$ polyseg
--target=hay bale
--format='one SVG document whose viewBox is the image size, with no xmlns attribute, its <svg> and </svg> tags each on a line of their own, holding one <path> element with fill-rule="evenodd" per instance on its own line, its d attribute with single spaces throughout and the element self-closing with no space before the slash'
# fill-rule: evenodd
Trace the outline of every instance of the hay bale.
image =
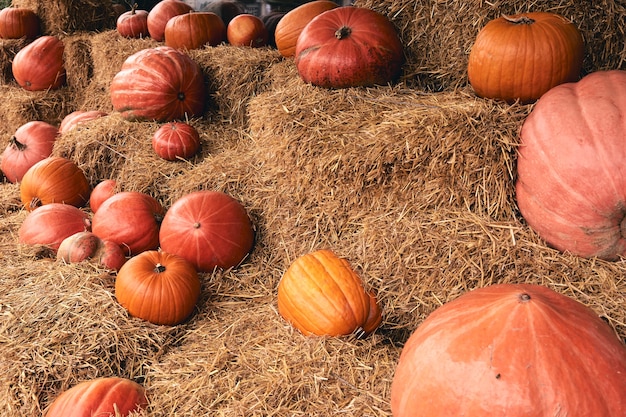
<svg viewBox="0 0 626 417">
<path fill-rule="evenodd" d="M 42 34 L 59 36 L 70 34 L 77 31 L 99 31 L 109 29 L 115 27 L 116 18 L 111 0 L 12 0 L 12 6 L 27 8 L 33 10 L 40 18 Z"/>
<path fill-rule="evenodd" d="M 0 85 L 4 85 L 14 83 L 14 79 L 12 71 L 12 63 L 13 59 L 19 50 L 20 50 L 30 42 L 24 38 L 20 39 L 0 39 Z"/>
<path fill-rule="evenodd" d="M 582 32 L 585 42 L 585 58 L 583 68 L 584 73 L 605 69 L 626 69 L 626 5 L 622 2 L 614 0 L 595 1 L 591 0 L 538 0 L 529 4 L 521 2 L 469 2 L 458 0 L 355 0 L 354 6 L 370 8 L 388 16 L 398 29 L 404 45 L 407 59 L 402 80 L 408 84 L 429 91 L 439 91 L 453 89 L 467 84 L 466 72 L 469 52 L 478 33 L 487 22 L 502 15 L 533 11 L 544 11 L 558 13 L 573 21 Z"/>
</svg>

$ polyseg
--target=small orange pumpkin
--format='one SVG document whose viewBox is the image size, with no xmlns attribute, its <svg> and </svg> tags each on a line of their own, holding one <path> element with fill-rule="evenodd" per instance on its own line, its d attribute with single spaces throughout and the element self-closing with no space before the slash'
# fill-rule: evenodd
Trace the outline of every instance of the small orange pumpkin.
<svg viewBox="0 0 626 417">
<path fill-rule="evenodd" d="M 137 317 L 155 324 L 166 325 L 176 325 L 188 318 L 193 311 L 201 292 L 201 284 L 197 271 L 193 265 L 180 256 L 161 251 L 152 250 L 143 252 L 129 259 L 118 271 L 115 284 L 115 294 L 118 301 L 132 316 Z"/>
<path fill-rule="evenodd" d="M 226 27 L 224 23 L 217 14 L 210 12 L 193 12 L 179 15 L 174 17 L 168 21 L 165 27 L 165 45 L 174 48 L 188 50 L 197 49 L 206 45 L 211 46 L 216 46 L 226 39 Z"/>
<path fill-rule="evenodd" d="M 161 126 L 160 128 L 156 130 L 152 138 L 152 146 L 156 154 L 165 160 L 172 161 L 179 159 L 186 159 L 196 154 L 200 148 L 200 137 L 198 131 L 194 127 L 187 123 L 181 122 L 171 122 Z"/>
<path fill-rule="evenodd" d="M 372 294 L 365 291 L 361 280 L 347 260 L 339 257 L 331 251 L 323 249 L 306 254 L 296 259 L 285 272 L 278 286 L 278 311 L 284 318 L 305 335 L 320 335 L 339 336 L 355 333 L 358 337 L 373 332 L 380 322 L 381 312 Z"/>
</svg>

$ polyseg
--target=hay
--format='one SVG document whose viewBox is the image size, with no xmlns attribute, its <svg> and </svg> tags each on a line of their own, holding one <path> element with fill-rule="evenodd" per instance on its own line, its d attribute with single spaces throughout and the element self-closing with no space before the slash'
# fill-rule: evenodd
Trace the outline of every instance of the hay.
<svg viewBox="0 0 626 417">
<path fill-rule="evenodd" d="M 12 71 L 12 63 L 13 59 L 19 50 L 20 50 L 30 42 L 24 38 L 20 39 L 4 39 L 0 40 L 0 85 L 14 83 L 14 79 Z"/>
<path fill-rule="evenodd" d="M 605 69 L 626 69 L 626 6 L 623 2 L 612 0 L 595 1 L 591 0 L 541 0 L 528 3 L 522 2 L 443 0 L 355 0 L 355 6 L 371 8 L 388 16 L 396 26 L 404 45 L 407 60 L 402 78 L 409 85 L 430 91 L 439 91 L 453 89 L 467 84 L 466 70 L 469 52 L 478 33 L 487 22 L 502 15 L 533 11 L 545 11 L 558 13 L 573 21 L 582 33 L 585 41 L 585 59 L 583 67 L 584 73 Z"/>
</svg>

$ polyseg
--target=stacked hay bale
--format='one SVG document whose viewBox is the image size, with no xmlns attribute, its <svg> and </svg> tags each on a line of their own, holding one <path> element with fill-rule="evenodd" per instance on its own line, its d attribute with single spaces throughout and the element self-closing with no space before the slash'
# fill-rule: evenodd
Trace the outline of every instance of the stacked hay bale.
<svg viewBox="0 0 626 417">
<path fill-rule="evenodd" d="M 588 305 L 608 321 L 620 338 L 626 338 L 625 284 L 623 263 L 583 259 L 548 248 L 517 214 L 513 184 L 518 130 L 532 105 L 506 104 L 477 98 L 466 83 L 463 60 L 476 32 L 489 17 L 505 11 L 495 6 L 430 1 L 357 3 L 378 10 L 393 19 L 402 32 L 408 56 L 402 81 L 395 86 L 325 90 L 302 83 L 291 59 L 284 59 L 272 48 L 253 50 L 222 45 L 188 52 L 203 69 L 210 91 L 210 106 L 204 116 L 188 121 L 201 132 L 202 151 L 190 160 L 169 162 L 157 158 L 149 144 L 158 122 L 129 122 L 113 111 L 108 95 L 109 83 L 128 55 L 159 44 L 151 39 L 123 39 L 113 30 L 71 32 L 65 35 L 68 85 L 59 91 L 33 93 L 20 91 L 9 79 L 2 88 L 6 136 L 23 120 L 43 119 L 55 123 L 76 108 L 110 112 L 58 138 L 54 153 L 76 160 L 92 184 L 113 177 L 122 189 L 148 192 L 168 207 L 181 196 L 198 189 L 222 190 L 242 202 L 255 225 L 256 240 L 252 253 L 238 268 L 202 274 L 202 294 L 194 315 L 179 326 L 157 326 L 129 316 L 115 300 L 113 273 L 88 264 L 64 264 L 54 260 L 44 248 L 17 245 L 17 231 L 26 214 L 19 199 L 19 184 L 0 184 L 0 256 L 5 270 L 0 276 L 0 342 L 0 407 L 10 415 L 40 415 L 60 392 L 87 378 L 116 375 L 134 379 L 147 387 L 151 404 L 144 415 L 377 415 L 390 415 L 389 391 L 399 353 L 410 333 L 437 307 L 468 290 L 496 283 L 541 283 Z M 368 287 L 376 290 L 384 312 L 382 327 L 368 339 L 305 337 L 290 327 L 276 312 L 276 289 L 283 272 L 296 257 L 318 248 L 330 248 L 350 261 Z M 623 37 L 606 32 L 606 49 L 588 52 L 586 70 L 625 66 L 606 52 L 623 49 Z M 614 3 L 612 8 L 588 14 L 585 28 L 625 21 L 626 12 Z M 546 1 L 535 6 L 572 12 L 577 5 Z"/>
</svg>

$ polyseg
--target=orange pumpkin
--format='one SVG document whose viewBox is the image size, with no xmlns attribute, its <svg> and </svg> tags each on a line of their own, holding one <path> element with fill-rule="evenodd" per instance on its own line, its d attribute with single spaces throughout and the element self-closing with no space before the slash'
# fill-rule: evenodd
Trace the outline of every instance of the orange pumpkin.
<svg viewBox="0 0 626 417">
<path fill-rule="evenodd" d="M 31 91 L 40 91 L 52 89 L 56 89 L 64 85 L 66 80 L 66 73 L 64 65 L 64 43 L 56 36 L 45 35 L 38 38 L 19 51 L 15 56 L 12 63 L 12 72 L 15 79 L 20 86 L 26 90 Z"/>
<path fill-rule="evenodd" d="M 226 37 L 230 45 L 237 46 L 260 47 L 267 45 L 269 36 L 268 31 L 263 22 L 260 18 L 254 15 L 244 13 L 233 18 L 227 27 Z"/>
<path fill-rule="evenodd" d="M 5 7 L 0 12 L 0 38 L 5 39 L 21 39 L 19 38 L 34 39 L 40 35 L 40 20 L 36 13 L 32 10 L 24 7 Z"/>
<path fill-rule="evenodd" d="M 58 128 L 46 122 L 40 121 L 30 121 L 19 127 L 11 138 L 1 157 L 0 167 L 6 178 L 13 183 L 19 182 L 30 167 L 51 155 L 59 132 Z"/>
<path fill-rule="evenodd" d="M 364 288 L 361 280 L 347 260 L 339 257 L 329 250 L 319 250 L 304 255 L 296 259 L 284 273 L 278 287 L 278 312 L 290 323 L 305 335 L 319 335 L 340 336 L 354 333 L 358 336 L 362 336 L 375 330 L 380 322 L 380 312 L 375 299 Z"/>
<path fill-rule="evenodd" d="M 562 83 L 575 81 L 579 79 L 583 61 L 584 46 L 582 36 L 574 24 L 563 17 L 556 14 L 545 12 L 534 12 L 510 16 L 505 16 L 492 20 L 480 31 L 470 52 L 468 63 L 468 75 L 469 81 L 478 96 L 512 102 L 518 100 L 523 103 L 532 103 L 551 88 Z"/>
<path fill-rule="evenodd" d="M 454 416 L 476 417 L 497 416 L 558 416 L 619 417 L 626 415 L 626 349 L 609 326 L 589 308 L 574 300 L 543 286 L 527 284 L 498 284 L 471 291 L 435 310 L 413 333 L 403 347 L 394 375 L 391 390 L 391 409 L 394 417 L 421 416 L 425 417 Z"/>
<path fill-rule="evenodd" d="M 179 256 L 161 251 L 146 251 L 129 259 L 118 271 L 115 284 L 115 294 L 118 301 L 132 316 L 137 317 L 155 324 L 166 325 L 176 325 L 188 318 L 193 311 L 201 292 L 201 285 L 198 274 L 194 266 L 183 258 Z"/>
<path fill-rule="evenodd" d="M 138 412 L 148 405 L 145 389 L 139 384 L 129 379 L 117 377 L 104 377 L 82 382 L 61 393 L 44 413 L 45 417 L 80 417 L 103 416 L 117 416 L 124 417 L 133 412 Z"/>
<path fill-rule="evenodd" d="M 112 179 L 108 179 L 102 181 L 95 185 L 90 195 L 89 202 L 89 207 L 94 214 L 99 208 L 105 200 L 114 195 L 117 191 L 117 182 Z"/>
<path fill-rule="evenodd" d="M 19 228 L 18 237 L 20 243 L 30 245 L 41 245 L 46 246 L 56 251 L 64 239 L 76 233 L 89 230 L 91 225 L 88 214 L 76 207 L 69 205 L 58 203 L 51 203 L 29 212 Z"/>
<path fill-rule="evenodd" d="M 137 3 L 134 3 L 129 11 L 126 11 L 119 15 L 116 21 L 116 29 L 121 36 L 128 38 L 144 38 L 149 36 L 148 25 L 148 18 L 149 12 L 146 10 L 138 9 Z"/>
<path fill-rule="evenodd" d="M 181 122 L 171 122 L 161 126 L 160 128 L 156 130 L 152 138 L 152 147 L 157 155 L 166 160 L 173 161 L 179 159 L 186 159 L 196 154 L 200 148 L 200 137 L 198 132 L 194 127 L 187 123 Z"/>
<path fill-rule="evenodd" d="M 295 54 L 297 40 L 301 32 L 304 28 L 312 19 L 325 11 L 339 7 L 337 3 L 327 0 L 315 0 L 301 5 L 286 13 L 277 23 L 274 33 L 274 39 L 278 50 L 281 55 L 285 57 L 293 57 Z"/>
<path fill-rule="evenodd" d="M 90 195 L 91 187 L 83 171 L 73 161 L 63 157 L 51 156 L 36 163 L 24 174 L 20 186 L 20 196 L 25 208 L 30 211 L 48 203 L 62 203 L 80 207 L 86 204 Z"/>
<path fill-rule="evenodd" d="M 148 13 L 147 22 L 148 31 L 151 38 L 160 42 L 164 41 L 165 37 L 165 28 L 169 20 L 174 17 L 183 14 L 192 12 L 193 8 L 185 2 L 177 0 L 162 0 L 153 7 Z"/>
<path fill-rule="evenodd" d="M 165 45 L 178 49 L 188 50 L 197 49 L 206 45 L 211 46 L 216 46 L 225 40 L 226 36 L 226 27 L 224 23 L 218 15 L 211 12 L 194 12 L 176 16 L 169 20 L 165 28 Z"/>
</svg>

